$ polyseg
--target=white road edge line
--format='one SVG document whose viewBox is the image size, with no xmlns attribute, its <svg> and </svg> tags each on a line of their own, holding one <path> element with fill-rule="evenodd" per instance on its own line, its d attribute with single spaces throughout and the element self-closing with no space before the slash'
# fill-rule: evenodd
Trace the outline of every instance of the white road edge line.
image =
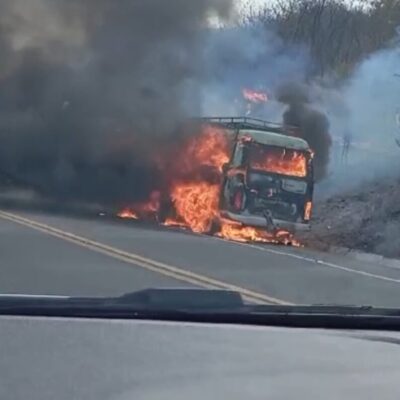
<svg viewBox="0 0 400 400">
<path fill-rule="evenodd" d="M 244 246 L 249 247 L 273 254 L 280 255 L 320 265 L 331 268 L 338 269 L 350 273 L 356 274 L 367 277 L 379 280 L 395 283 L 400 283 L 400 279 L 393 278 L 382 275 L 375 274 L 346 267 L 336 264 L 328 262 L 318 259 L 294 254 L 262 247 L 260 246 L 246 243 L 234 242 L 221 238 L 215 237 L 215 239 L 219 240 L 236 245 Z"/>
</svg>

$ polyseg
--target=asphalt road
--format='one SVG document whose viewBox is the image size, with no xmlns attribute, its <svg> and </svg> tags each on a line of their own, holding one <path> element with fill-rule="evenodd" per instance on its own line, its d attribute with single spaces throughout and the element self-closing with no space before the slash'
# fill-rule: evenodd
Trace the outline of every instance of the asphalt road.
<svg viewBox="0 0 400 400">
<path fill-rule="evenodd" d="M 249 245 L 229 242 L 216 238 L 191 234 L 177 230 L 147 226 L 133 221 L 118 220 L 97 216 L 88 218 L 36 212 L 4 210 L 0 212 L 0 293 L 13 293 L 84 295 L 114 295 L 149 287 L 205 287 L 238 289 L 251 300 L 275 303 L 318 304 L 363 304 L 379 306 L 400 306 L 400 269 L 363 262 L 345 256 L 318 252 L 307 249 L 268 245 Z"/>
</svg>

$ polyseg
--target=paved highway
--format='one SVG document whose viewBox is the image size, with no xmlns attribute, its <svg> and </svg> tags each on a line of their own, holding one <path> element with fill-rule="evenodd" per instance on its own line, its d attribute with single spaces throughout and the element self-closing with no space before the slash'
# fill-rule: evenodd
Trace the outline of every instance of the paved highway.
<svg viewBox="0 0 400 400">
<path fill-rule="evenodd" d="M 85 295 L 112 295 L 149 287 L 200 287 L 237 289 L 249 300 L 266 303 L 327 304 L 369 304 L 383 306 L 400 306 L 400 269 L 376 265 L 344 256 L 324 253 L 303 249 L 270 245 L 249 245 L 229 242 L 216 238 L 196 235 L 172 229 L 150 227 L 133 221 L 117 220 L 100 216 L 84 217 L 7 209 L 0 211 L 0 293 L 13 293 Z"/>
</svg>

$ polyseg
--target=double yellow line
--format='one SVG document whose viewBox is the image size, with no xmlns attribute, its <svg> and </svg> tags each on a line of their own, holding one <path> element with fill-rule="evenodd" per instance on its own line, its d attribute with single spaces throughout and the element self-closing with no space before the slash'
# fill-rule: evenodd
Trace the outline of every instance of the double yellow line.
<svg viewBox="0 0 400 400">
<path fill-rule="evenodd" d="M 211 289 L 216 289 L 231 290 L 239 292 L 246 301 L 259 304 L 272 304 L 289 305 L 290 303 L 284 301 L 273 297 L 202 275 L 164 263 L 129 252 L 124 251 L 114 247 L 80 236 L 53 227 L 9 212 L 0 211 L 0 218 L 25 226 L 58 238 L 127 263 L 136 266 L 188 283 L 201 287 Z"/>
</svg>

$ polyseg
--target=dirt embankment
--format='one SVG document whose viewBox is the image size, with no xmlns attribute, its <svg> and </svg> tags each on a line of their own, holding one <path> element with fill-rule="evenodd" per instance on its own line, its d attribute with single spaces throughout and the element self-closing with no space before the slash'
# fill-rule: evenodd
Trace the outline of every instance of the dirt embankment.
<svg viewBox="0 0 400 400">
<path fill-rule="evenodd" d="M 365 184 L 361 187 L 327 199 L 315 202 L 312 229 L 310 233 L 304 234 L 301 238 L 306 245 L 321 249 L 326 249 L 330 246 L 342 246 L 367 252 L 377 253 L 389 257 L 400 257 L 400 179 L 393 179 L 389 181 Z"/>
</svg>

